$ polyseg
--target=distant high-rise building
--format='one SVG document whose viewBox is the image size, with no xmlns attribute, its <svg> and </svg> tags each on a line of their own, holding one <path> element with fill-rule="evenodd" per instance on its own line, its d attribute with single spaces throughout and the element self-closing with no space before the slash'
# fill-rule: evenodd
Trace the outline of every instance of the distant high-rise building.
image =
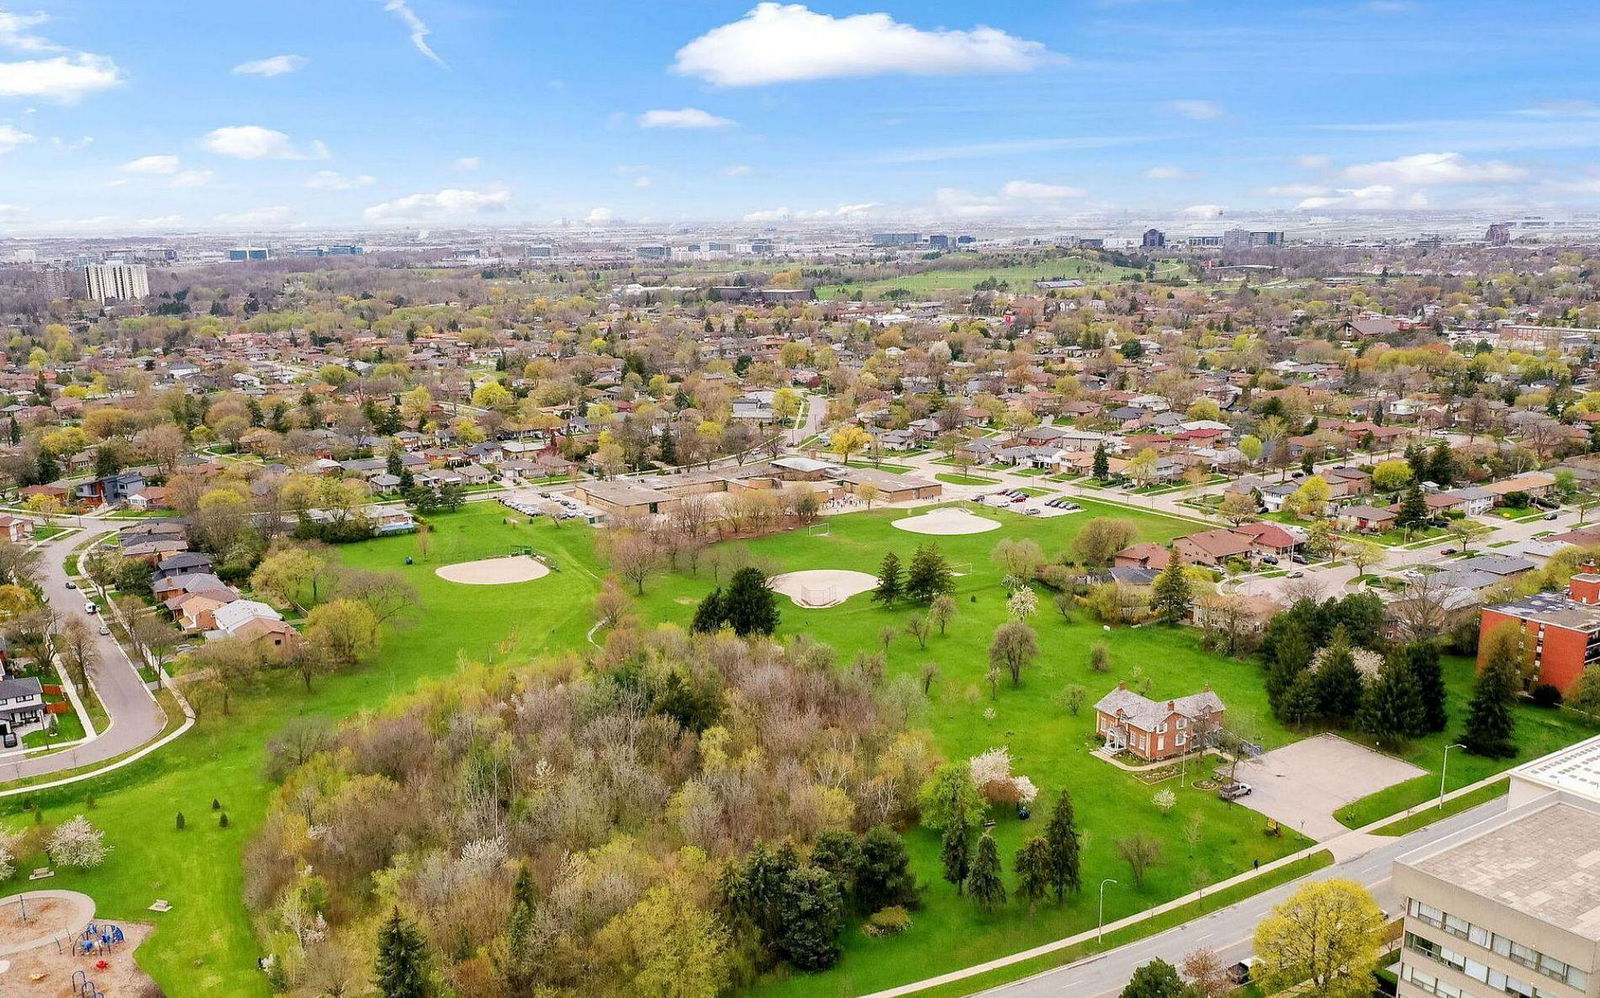
<svg viewBox="0 0 1600 998">
<path fill-rule="evenodd" d="M 150 296 L 146 266 L 139 264 L 116 263 L 90 264 L 84 268 L 88 296 L 103 303 L 109 301 L 130 301 L 142 299 Z"/>
<path fill-rule="evenodd" d="M 756 239 L 751 241 L 750 246 L 751 253 L 756 254 L 766 254 L 775 252 L 775 243 L 769 239 Z"/>
<path fill-rule="evenodd" d="M 931 248 L 942 249 L 948 249 L 951 244 L 951 237 L 943 234 L 933 234 L 928 236 L 928 243 Z"/>
<path fill-rule="evenodd" d="M 914 244 L 920 242 L 920 234 L 912 232 L 887 232 L 873 234 L 871 238 L 873 244 L 881 246 L 892 246 Z"/>
<path fill-rule="evenodd" d="M 1253 247 L 1268 246 L 1281 246 L 1286 242 L 1285 233 L 1281 231 L 1250 231 L 1248 244 Z"/>
<path fill-rule="evenodd" d="M 555 255 L 554 247 L 549 245 L 531 245 L 527 248 L 526 255 L 530 258 L 549 258 Z"/>
<path fill-rule="evenodd" d="M 644 260 L 668 260 L 671 255 L 671 248 L 665 245 L 655 244 L 637 246 L 635 251 L 637 258 Z"/>
<path fill-rule="evenodd" d="M 1509 224 L 1504 223 L 1494 223 L 1489 226 L 1484 237 L 1487 244 L 1493 246 L 1501 246 L 1506 245 L 1510 242 L 1511 236 Z"/>
<path fill-rule="evenodd" d="M 264 261 L 270 259 L 270 250 L 264 247 L 236 247 L 228 250 L 228 261 L 236 262 Z"/>
<path fill-rule="evenodd" d="M 976 242 L 976 237 L 971 235 L 962 235 L 956 238 L 957 245 L 968 245 Z"/>
<path fill-rule="evenodd" d="M 1165 247 L 1166 243 L 1165 233 L 1156 228 L 1152 228 L 1145 231 L 1142 237 L 1141 246 L 1145 248 L 1160 248 Z"/>
</svg>

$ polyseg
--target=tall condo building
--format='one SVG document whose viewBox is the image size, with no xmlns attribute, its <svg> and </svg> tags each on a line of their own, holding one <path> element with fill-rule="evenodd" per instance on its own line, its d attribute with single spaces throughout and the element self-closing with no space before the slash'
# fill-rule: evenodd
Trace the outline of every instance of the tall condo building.
<svg viewBox="0 0 1600 998">
<path fill-rule="evenodd" d="M 88 296 L 103 303 L 110 300 L 127 301 L 142 299 L 150 295 L 146 265 L 112 262 L 100 264 L 90 264 L 84 268 Z"/>
</svg>

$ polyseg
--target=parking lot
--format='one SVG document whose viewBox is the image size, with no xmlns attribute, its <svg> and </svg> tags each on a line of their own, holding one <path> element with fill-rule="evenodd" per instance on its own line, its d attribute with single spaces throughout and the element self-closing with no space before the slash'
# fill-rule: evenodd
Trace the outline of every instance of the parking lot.
<svg viewBox="0 0 1600 998">
<path fill-rule="evenodd" d="M 1082 507 L 1068 497 L 1056 495 L 1030 496 L 1018 489 L 1008 489 L 978 497 L 975 501 L 983 505 L 1010 510 L 1027 516 L 1052 517 L 1082 512 Z"/>
<path fill-rule="evenodd" d="M 1274 750 L 1237 766 L 1237 779 L 1251 785 L 1252 792 L 1236 801 L 1320 842 L 1347 830 L 1333 816 L 1339 807 L 1399 783 L 1425 775 L 1425 770 L 1331 734 L 1323 734 Z"/>
</svg>

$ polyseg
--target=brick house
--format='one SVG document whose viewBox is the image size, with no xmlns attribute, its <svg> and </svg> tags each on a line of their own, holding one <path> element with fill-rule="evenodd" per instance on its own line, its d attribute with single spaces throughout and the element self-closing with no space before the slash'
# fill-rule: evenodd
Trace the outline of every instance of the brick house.
<svg viewBox="0 0 1600 998">
<path fill-rule="evenodd" d="M 1531 684 L 1549 683 L 1566 693 L 1584 671 L 1600 662 L 1600 574 L 1585 572 L 1572 576 L 1566 593 L 1536 593 L 1517 601 L 1484 607 L 1480 619 L 1480 668 L 1487 650 L 1485 636 L 1506 621 L 1514 621 L 1525 633 L 1523 649 L 1532 667 Z"/>
<path fill-rule="evenodd" d="M 1096 730 L 1108 750 L 1128 752 L 1144 760 L 1154 762 L 1172 758 L 1204 747 L 1222 726 L 1225 716 L 1225 705 L 1208 687 L 1199 693 L 1176 699 L 1155 701 L 1129 690 L 1123 681 L 1116 688 L 1096 703 Z"/>
</svg>

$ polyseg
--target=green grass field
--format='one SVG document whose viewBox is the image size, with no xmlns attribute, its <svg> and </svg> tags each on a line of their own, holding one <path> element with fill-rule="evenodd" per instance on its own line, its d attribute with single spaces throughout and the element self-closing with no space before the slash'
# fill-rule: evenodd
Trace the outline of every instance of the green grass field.
<svg viewBox="0 0 1600 998">
<path fill-rule="evenodd" d="M 939 472 L 934 474 L 934 478 L 942 483 L 961 486 L 978 486 L 998 484 L 998 479 L 981 476 Z"/>
<path fill-rule="evenodd" d="M 879 298 L 886 292 L 897 288 L 909 291 L 913 297 L 931 296 L 950 291 L 971 292 L 976 284 L 989 280 L 1009 282 L 1011 292 L 1034 293 L 1033 282 L 1058 277 L 1083 280 L 1089 283 L 1101 283 L 1125 280 L 1142 272 L 1135 269 L 1112 266 L 1092 259 L 1076 257 L 1061 257 L 1023 265 L 983 267 L 972 269 L 937 268 L 896 278 L 870 282 L 817 287 L 816 294 L 820 300 L 852 295 L 860 290 L 867 299 Z M 945 260 L 976 260 L 981 258 L 976 254 L 949 255 Z"/>
<path fill-rule="evenodd" d="M 592 529 L 544 521 L 508 523 L 499 505 L 477 504 L 434 518 L 425 559 L 413 534 L 336 549 L 354 567 L 401 571 L 418 590 L 422 608 L 411 625 L 389 635 L 378 661 L 360 671 L 320 679 L 309 696 L 292 677 L 275 677 L 262 688 L 236 699 L 231 716 L 207 713 L 195 730 L 160 752 L 96 781 L 36 795 L 48 821 L 62 821 L 83 810 L 86 793 L 95 795 L 94 819 L 115 849 L 103 868 L 87 872 L 60 871 L 50 886 L 84 890 L 97 898 L 102 918 L 156 920 L 159 930 L 139 951 L 140 961 L 172 995 L 256 997 L 268 992 L 242 895 L 241 851 L 261 822 L 272 788 L 262 775 L 266 742 L 300 712 L 336 719 L 358 716 L 470 662 L 521 662 L 546 651 L 584 649 L 599 572 Z M 781 597 L 780 638 L 806 633 L 835 646 L 840 662 L 882 647 L 881 631 L 889 627 L 888 674 L 918 676 L 926 662 L 939 668 L 927 710 L 913 723 L 930 728 L 943 755 L 958 760 L 1003 744 L 1043 792 L 1032 821 L 996 811 L 996 832 L 1008 872 L 1017 845 L 1042 829 L 1044 813 L 1061 787 L 1073 793 L 1084 835 L 1084 879 L 1119 878 L 1106 897 L 1106 919 L 1125 916 L 1306 846 L 1297 836 L 1266 837 L 1261 816 L 1170 780 L 1179 804 L 1165 817 L 1151 803 L 1154 787 L 1093 757 L 1092 703 L 1122 679 L 1150 678 L 1152 696 L 1183 695 L 1209 684 L 1270 748 L 1299 737 L 1270 717 L 1257 665 L 1206 653 L 1192 630 L 1157 627 L 1104 631 L 1081 613 L 1066 622 L 1044 600 L 1034 620 L 1041 652 L 1016 689 L 1005 679 L 992 698 L 984 680 L 988 640 L 1006 613 L 1000 571 L 988 554 L 1001 538 L 1032 538 L 1052 557 L 1066 548 L 1084 522 L 1101 515 L 1133 520 L 1144 540 L 1165 541 L 1194 529 L 1181 520 L 1084 501 L 1085 515 L 1044 519 L 974 508 L 1005 528 L 982 534 L 931 538 L 893 528 L 905 510 L 880 510 L 831 518 L 826 538 L 801 530 L 740 543 L 785 571 L 836 568 L 872 571 L 888 550 L 907 562 L 919 543 L 937 543 L 957 573 L 957 615 L 946 636 L 932 636 L 923 650 L 903 627 L 921 607 L 878 607 L 864 593 L 828 610 L 802 610 Z M 1087 895 L 1029 913 L 1017 903 L 986 917 L 939 878 L 937 837 L 913 828 L 907 838 L 915 870 L 926 890 L 910 932 L 877 941 L 848 926 L 843 960 L 829 973 L 765 981 L 758 993 L 786 998 L 845 998 L 982 961 L 1092 927 L 1096 913 Z M 498 587 L 459 586 L 436 578 L 439 565 L 504 554 L 526 545 L 543 554 L 561 571 L 534 582 Z M 715 584 L 704 568 L 698 577 L 680 571 L 650 579 L 639 604 L 647 620 L 688 625 L 696 601 Z M 1136 826 L 1159 836 L 1165 855 L 1138 891 L 1116 853 L 1116 840 Z M 1585 734 L 1554 712 L 1522 713 L 1530 752 L 1546 750 Z M 1451 758 L 1452 786 L 1487 774 L 1458 751 Z M 1088 701 L 1076 716 L 1058 704 L 1058 694 L 1071 683 L 1085 686 Z M 1453 662 L 1450 676 L 1456 712 L 1470 683 L 1470 663 Z M 31 821 L 16 798 L 0 801 L 0 822 L 23 828 Z M 1111 671 L 1097 674 L 1089 666 L 1089 649 L 1101 639 L 1111 647 Z M 1408 804 L 1402 792 L 1356 805 L 1377 815 Z M 143 911 L 158 896 L 175 908 L 159 918 Z M 231 828 L 219 828 L 212 798 L 230 815 Z M 1431 744 L 1418 744 L 1414 761 L 1426 766 Z M 19 869 L 44 865 L 36 855 L 20 857 Z M 174 828 L 181 809 L 189 828 Z"/>
</svg>

